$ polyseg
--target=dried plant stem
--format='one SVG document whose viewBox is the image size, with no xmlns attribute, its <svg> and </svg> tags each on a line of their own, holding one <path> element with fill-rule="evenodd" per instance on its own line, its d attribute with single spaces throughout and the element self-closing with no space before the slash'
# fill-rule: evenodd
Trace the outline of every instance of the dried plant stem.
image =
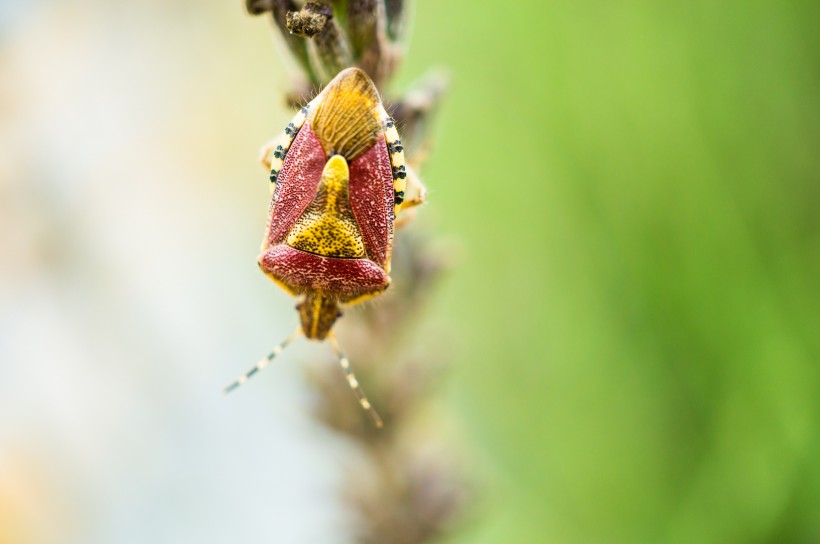
<svg viewBox="0 0 820 544">
<path fill-rule="evenodd" d="M 365 486 L 359 476 L 345 485 L 346 502 L 356 511 L 358 541 L 367 544 L 423 544 L 450 531 L 463 514 L 471 493 L 430 422 L 420 425 L 413 423 L 447 366 L 434 354 L 421 357 L 405 349 L 402 340 L 413 327 L 448 262 L 432 248 L 432 236 L 415 225 L 399 229 L 395 236 L 391 288 L 375 302 L 349 311 L 338 327 L 345 350 L 352 355 L 350 364 L 334 337 L 328 337 L 341 365 L 343 374 L 375 425 L 362 416 L 348 389 L 340 386 L 339 372 L 335 365 L 309 366 L 311 382 L 319 393 L 316 415 L 321 422 L 357 443 L 371 473 Z M 246 0 L 246 7 L 251 14 L 271 13 L 275 28 L 303 70 L 308 84 L 298 88 L 288 97 L 290 102 L 307 102 L 309 85 L 325 85 L 340 69 L 355 65 L 365 70 L 380 90 L 385 86 L 404 54 L 403 36 L 405 9 L 403 0 L 350 0 L 331 2 L 295 2 L 291 0 Z M 409 167 L 420 169 L 429 149 L 428 128 L 446 86 L 446 76 L 433 72 L 418 85 L 398 99 L 390 101 Z M 404 214 L 404 224 L 416 209 Z M 362 388 L 368 391 L 369 401 L 363 398 Z M 353 365 L 358 374 L 354 377 L 349 365 Z M 378 408 L 381 418 L 372 409 Z"/>
</svg>

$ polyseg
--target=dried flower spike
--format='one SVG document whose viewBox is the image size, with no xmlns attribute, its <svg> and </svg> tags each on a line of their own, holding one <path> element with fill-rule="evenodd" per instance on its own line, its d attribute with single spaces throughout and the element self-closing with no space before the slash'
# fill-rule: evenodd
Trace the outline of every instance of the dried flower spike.
<svg viewBox="0 0 820 544">
<path fill-rule="evenodd" d="M 315 2 L 309 2 L 299 11 L 291 11 L 287 13 L 286 20 L 286 26 L 291 33 L 301 37 L 311 38 L 320 33 L 324 28 L 333 15 L 332 7 L 324 4 Z"/>
<path fill-rule="evenodd" d="M 274 24 L 311 83 L 321 85 L 326 84 L 341 70 L 350 66 L 357 66 L 366 72 L 379 88 L 386 83 L 397 67 L 403 55 L 403 28 L 404 4 L 402 0 L 349 0 L 342 2 L 306 2 L 300 7 L 292 0 L 246 0 L 246 10 L 255 15 L 271 12 Z"/>
<path fill-rule="evenodd" d="M 325 82 L 332 78 L 341 70 L 354 64 L 351 49 L 347 36 L 333 16 L 333 9 L 326 4 L 319 2 L 309 2 L 298 12 L 291 12 L 287 14 L 286 26 L 291 33 L 308 38 L 307 49 L 309 60 L 314 74 L 318 77 L 320 82 Z"/>
</svg>

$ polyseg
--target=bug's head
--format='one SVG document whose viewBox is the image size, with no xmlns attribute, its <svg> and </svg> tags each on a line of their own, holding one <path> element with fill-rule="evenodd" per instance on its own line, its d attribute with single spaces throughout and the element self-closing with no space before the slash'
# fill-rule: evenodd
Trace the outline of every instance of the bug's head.
<svg viewBox="0 0 820 544">
<path fill-rule="evenodd" d="M 324 340 L 334 325 L 337 319 L 342 315 L 336 299 L 328 296 L 319 291 L 308 291 L 303 301 L 296 306 L 299 313 L 302 330 L 306 338 L 318 340 Z"/>
</svg>

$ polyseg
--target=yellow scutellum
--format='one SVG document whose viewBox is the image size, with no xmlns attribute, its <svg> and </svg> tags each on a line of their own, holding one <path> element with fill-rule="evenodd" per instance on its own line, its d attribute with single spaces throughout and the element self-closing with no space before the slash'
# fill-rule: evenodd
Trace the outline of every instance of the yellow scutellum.
<svg viewBox="0 0 820 544">
<path fill-rule="evenodd" d="M 298 220 L 285 241 L 291 247 L 326 257 L 345 258 L 365 258 L 366 254 L 362 236 L 351 209 L 349 201 L 349 170 L 347 162 L 341 155 L 335 155 L 328 160 L 324 168 L 316 197 Z"/>
</svg>

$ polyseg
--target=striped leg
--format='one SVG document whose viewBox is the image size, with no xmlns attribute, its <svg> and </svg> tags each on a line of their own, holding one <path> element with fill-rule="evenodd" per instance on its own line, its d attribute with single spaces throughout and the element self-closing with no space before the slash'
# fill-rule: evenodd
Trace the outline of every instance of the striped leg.
<svg viewBox="0 0 820 544">
<path fill-rule="evenodd" d="M 380 417 L 370 403 L 350 367 L 348 358 L 343 354 L 332 332 L 326 337 L 338 358 L 339 363 L 352 390 L 363 410 L 367 412 L 376 428 L 381 428 L 383 423 Z"/>
<path fill-rule="evenodd" d="M 286 347 L 301 335 L 301 327 L 295 331 L 295 332 L 274 348 L 272 352 L 265 358 L 258 363 L 247 372 L 241 376 L 235 381 L 223 389 L 225 394 L 229 393 L 241 385 L 266 366 L 272 362 L 275 357 L 282 353 Z"/>
<path fill-rule="evenodd" d="M 395 219 L 394 226 L 396 229 L 401 228 L 413 221 L 415 214 L 415 207 L 426 202 L 426 189 L 416 175 L 413 168 L 408 164 L 406 167 L 406 182 L 404 192 L 404 197 L 399 216 Z"/>
</svg>

